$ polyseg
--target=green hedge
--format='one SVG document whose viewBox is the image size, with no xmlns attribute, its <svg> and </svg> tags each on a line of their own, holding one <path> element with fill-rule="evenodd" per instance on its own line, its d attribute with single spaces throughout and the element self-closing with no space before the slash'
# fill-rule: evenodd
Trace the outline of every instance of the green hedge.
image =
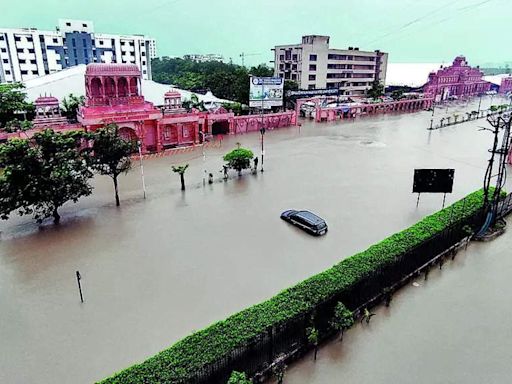
<svg viewBox="0 0 512 384">
<path fill-rule="evenodd" d="M 100 382 L 101 384 L 172 383 L 190 378 L 204 365 L 217 361 L 228 354 L 235 348 L 243 345 L 264 332 L 270 327 L 286 321 L 302 313 L 307 313 L 319 303 L 351 287 L 359 281 L 395 261 L 395 258 L 413 248 L 449 226 L 450 222 L 459 222 L 471 216 L 483 206 L 483 191 L 480 190 L 444 209 L 423 219 L 411 227 L 389 237 L 364 251 L 345 259 L 331 268 L 283 291 L 266 301 L 246 309 L 193 334 L 177 342 L 172 346 L 143 362 L 132 366 Z"/>
</svg>

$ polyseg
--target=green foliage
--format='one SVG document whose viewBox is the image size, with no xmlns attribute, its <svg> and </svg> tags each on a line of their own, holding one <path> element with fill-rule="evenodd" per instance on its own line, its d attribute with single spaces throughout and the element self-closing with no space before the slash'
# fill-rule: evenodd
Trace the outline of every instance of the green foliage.
<svg viewBox="0 0 512 384">
<path fill-rule="evenodd" d="M 312 345 L 317 346 L 319 341 L 319 335 L 318 330 L 314 327 L 310 327 L 306 329 L 306 331 L 308 342 Z"/>
<path fill-rule="evenodd" d="M 102 175 L 110 176 L 113 179 L 115 192 L 116 206 L 120 205 L 117 180 L 118 176 L 123 173 L 127 173 L 131 167 L 131 162 L 130 155 L 135 149 L 135 144 L 124 139 L 119 134 L 117 124 L 110 124 L 96 130 L 90 137 L 93 141 L 92 151 L 93 155 L 91 164 L 92 168 Z"/>
<path fill-rule="evenodd" d="M 21 215 L 33 213 L 35 218 L 38 222 L 53 215 L 55 224 L 59 222 L 58 208 L 68 201 L 76 202 L 80 197 L 90 195 L 92 188 L 87 181 L 93 176 L 87 164 L 87 156 L 80 148 L 84 136 L 83 132 L 76 131 L 64 133 L 57 133 L 50 129 L 34 134 L 32 141 L 17 139 L 12 139 L 0 146 L 0 165 L 4 170 L 0 180 L 0 212 L 2 219 L 7 219 L 11 211 L 17 211 Z"/>
<path fill-rule="evenodd" d="M 201 63 L 196 62 L 179 58 L 172 58 L 164 57 L 152 60 L 152 72 L 154 80 L 161 83 L 171 84 L 183 89 L 194 91 L 209 90 L 217 97 L 238 102 L 244 104 L 248 104 L 249 90 L 249 74 L 260 76 L 272 76 L 273 72 L 272 69 L 263 64 L 249 69 L 238 65 L 224 63 L 213 61 Z"/>
<path fill-rule="evenodd" d="M 384 86 L 380 81 L 376 80 L 375 79 L 372 83 L 372 87 L 367 91 L 367 96 L 371 98 L 376 99 L 380 97 L 384 94 Z"/>
<path fill-rule="evenodd" d="M 308 314 L 319 304 L 334 296 L 345 292 L 362 280 L 379 273 L 386 266 L 398 264 L 406 252 L 439 233 L 453 223 L 460 223 L 472 216 L 483 207 L 483 190 L 467 195 L 464 201 L 459 201 L 451 206 L 429 216 L 412 226 L 387 238 L 364 251 L 343 260 L 331 268 L 280 292 L 269 300 L 246 309 L 193 334 L 179 341 L 167 349 L 141 363 L 124 370 L 102 381 L 101 384 L 170 383 L 189 379 L 203 366 L 215 362 L 228 355 L 236 348 L 247 344 L 252 340 L 268 331 L 269 327 L 276 327 L 298 316 Z"/>
<path fill-rule="evenodd" d="M 185 164 L 187 165 L 173 166 L 172 167 L 172 171 L 181 175 L 185 173 L 186 170 L 189 166 L 189 164 Z"/>
<path fill-rule="evenodd" d="M 62 104 L 61 109 L 63 113 L 69 121 L 73 122 L 77 122 L 77 114 L 79 107 L 84 105 L 85 101 L 85 97 L 81 96 L 77 97 L 72 94 L 70 94 L 62 100 Z"/>
<path fill-rule="evenodd" d="M 233 371 L 227 383 L 228 384 L 250 384 L 253 382 L 247 378 L 245 373 L 241 372 Z"/>
<path fill-rule="evenodd" d="M 229 111 L 234 111 L 232 112 L 236 114 L 234 115 L 239 115 L 243 114 L 247 109 L 248 112 L 248 107 L 244 108 L 244 105 L 240 103 L 236 102 L 232 102 L 234 103 L 223 103 L 222 105 L 225 109 Z"/>
<path fill-rule="evenodd" d="M 404 90 L 402 88 L 398 88 L 391 92 L 391 98 L 396 101 L 401 99 L 404 93 Z"/>
<path fill-rule="evenodd" d="M 350 328 L 354 323 L 353 313 L 347 308 L 345 306 L 342 302 L 338 302 L 335 307 L 334 314 L 333 318 L 331 322 L 331 327 L 336 330 L 339 331 Z"/>
<path fill-rule="evenodd" d="M 248 149 L 244 148 L 237 148 L 226 154 L 223 158 L 227 162 L 228 167 L 237 170 L 239 175 L 243 169 L 250 168 L 251 164 L 251 160 L 253 159 L 254 155 L 252 151 Z"/>
<path fill-rule="evenodd" d="M 498 111 L 499 107 L 500 106 L 495 105 L 491 105 L 489 109 L 491 112 L 494 112 Z"/>
<path fill-rule="evenodd" d="M 196 94 L 192 94 L 190 100 L 184 100 L 182 104 L 182 106 L 188 110 L 189 111 L 193 109 L 193 108 L 198 110 L 201 111 L 205 111 L 207 110 L 202 99 L 201 102 Z"/>
<path fill-rule="evenodd" d="M 33 124 L 31 121 L 27 120 L 20 120 L 17 118 L 15 118 L 5 123 L 4 130 L 9 133 L 14 132 L 22 131 L 23 132 L 29 130 L 33 128 Z"/>
<path fill-rule="evenodd" d="M 26 95 L 24 91 L 25 86 L 21 83 L 14 83 L 10 84 L 0 84 L 0 129 L 4 128 L 9 121 L 16 119 L 21 119 L 23 115 L 32 114 L 34 110 L 33 104 L 26 101 Z"/>
</svg>

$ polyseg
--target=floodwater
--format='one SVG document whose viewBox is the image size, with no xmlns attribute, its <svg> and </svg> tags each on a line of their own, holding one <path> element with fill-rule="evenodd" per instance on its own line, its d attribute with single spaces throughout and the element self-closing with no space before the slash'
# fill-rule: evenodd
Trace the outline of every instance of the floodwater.
<svg viewBox="0 0 512 384">
<path fill-rule="evenodd" d="M 512 247 L 512 233 L 510 230 L 501 237 L 490 243 L 471 243 L 466 251 L 460 250 L 455 259 L 444 264 L 442 271 L 435 270 L 429 274 L 427 282 L 422 277 L 395 295 L 389 308 L 382 306 L 375 310 L 370 324 L 358 324 L 352 329 L 346 332 L 342 343 L 334 340 L 320 349 L 315 363 L 311 353 L 295 364 L 291 365 L 286 373 L 285 382 L 291 384 L 358 383 L 431 384 L 459 383 L 470 384 L 495 383 L 509 383 L 512 375 L 512 327 L 510 321 L 512 314 L 510 299 L 512 292 L 510 277 L 512 266 L 510 251 Z"/>
<path fill-rule="evenodd" d="M 302 126 L 267 132 L 265 136 L 265 173 L 233 175 L 228 182 L 221 181 L 222 155 L 239 143 L 259 154 L 260 134 L 256 133 L 225 138 L 221 148 L 207 148 L 205 162 L 199 149 L 189 153 L 144 161 L 148 198 L 143 199 L 138 165 L 120 180 L 121 208 L 115 208 L 112 181 L 107 177 L 97 176 L 93 195 L 62 208 L 62 224 L 56 228 L 49 222 L 39 228 L 29 217 L 14 217 L 0 224 L 0 383 L 91 383 L 152 355 L 192 332 L 266 298 L 407 226 L 442 207 L 442 195 L 423 195 L 416 209 L 416 195 L 411 194 L 413 168 L 455 168 L 454 192 L 445 198 L 448 204 L 481 187 L 491 140 L 490 134 L 477 129 L 486 122 L 481 120 L 429 132 L 431 112 L 409 114 L 376 116 L 335 123 L 303 122 Z M 293 208 L 313 210 L 329 223 L 329 234 L 320 238 L 312 237 L 278 219 L 281 211 Z M 179 176 L 171 172 L 171 164 L 191 164 L 185 176 L 188 189 L 183 194 L 179 189 Z M 75 273 L 80 270 L 85 302 L 80 304 Z M 204 168 L 215 175 L 215 184 L 202 186 Z M 495 325 L 500 319 L 490 318 L 481 310 L 477 321 Z M 449 111 L 477 109 L 474 104 L 456 105 Z M 450 321 L 450 311 L 436 314 L 443 322 Z M 425 345 L 424 340 L 414 348 L 420 356 Z M 404 343 L 416 343 L 413 331 Z M 414 300 L 416 310 L 424 309 L 423 302 Z M 414 310 L 402 310 L 402 315 L 411 317 Z M 381 343 L 373 347 L 380 350 L 386 345 Z M 436 317 L 428 316 L 427 325 Z M 432 368 L 431 375 L 441 374 Z M 443 296 L 453 294 L 449 288 Z"/>
</svg>

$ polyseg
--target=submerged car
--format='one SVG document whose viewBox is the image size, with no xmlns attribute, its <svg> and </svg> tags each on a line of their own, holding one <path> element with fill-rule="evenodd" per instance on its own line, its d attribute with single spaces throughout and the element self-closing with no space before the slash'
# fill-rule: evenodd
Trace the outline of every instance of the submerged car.
<svg viewBox="0 0 512 384">
<path fill-rule="evenodd" d="M 328 232 L 328 227 L 326 223 L 323 219 L 316 215 L 308 211 L 303 210 L 299 211 L 295 210 L 286 210 L 281 215 L 281 219 L 282 219 L 310 233 L 318 236 L 323 235 Z"/>
</svg>

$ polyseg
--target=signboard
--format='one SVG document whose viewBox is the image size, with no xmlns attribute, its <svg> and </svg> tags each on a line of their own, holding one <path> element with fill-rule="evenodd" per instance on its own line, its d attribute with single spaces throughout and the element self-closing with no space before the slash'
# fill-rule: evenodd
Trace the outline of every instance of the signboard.
<svg viewBox="0 0 512 384">
<path fill-rule="evenodd" d="M 452 192 L 454 176 L 454 169 L 415 169 L 414 174 L 413 193 L 450 193 Z"/>
<path fill-rule="evenodd" d="M 279 77 L 254 77 L 250 76 L 249 107 L 263 108 L 268 109 L 276 106 L 278 107 L 283 105 L 283 95 L 284 79 Z"/>
<path fill-rule="evenodd" d="M 287 91 L 286 96 L 289 97 L 300 98 L 304 98 L 322 95 L 338 95 L 339 91 L 337 88 L 330 88 L 328 89 L 303 90 Z"/>
</svg>

